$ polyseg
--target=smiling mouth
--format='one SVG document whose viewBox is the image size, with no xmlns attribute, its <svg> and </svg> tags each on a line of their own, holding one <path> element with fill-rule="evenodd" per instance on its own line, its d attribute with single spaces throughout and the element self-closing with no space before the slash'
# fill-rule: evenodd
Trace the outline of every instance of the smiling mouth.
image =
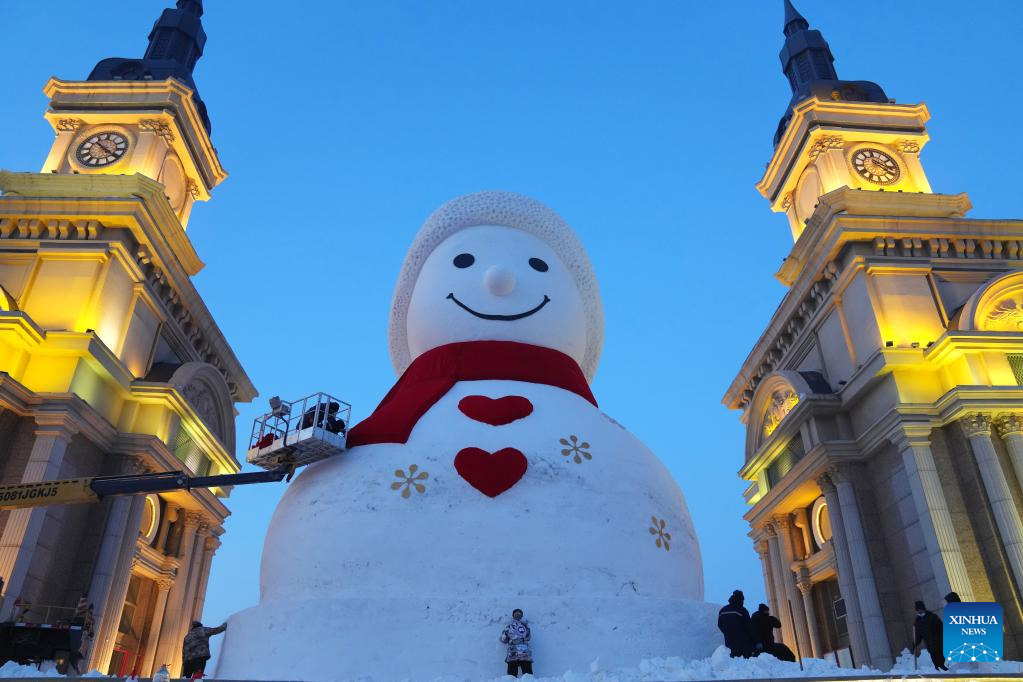
<svg viewBox="0 0 1023 682">
<path fill-rule="evenodd" d="M 521 313 L 509 315 L 491 314 L 481 313 L 472 309 L 457 299 L 453 293 L 449 293 L 446 298 L 451 300 L 457 305 L 471 314 L 478 318 L 486 320 L 507 321 L 515 321 L 532 315 L 542 309 L 551 299 L 545 294 L 542 302 L 532 309 Z"/>
</svg>

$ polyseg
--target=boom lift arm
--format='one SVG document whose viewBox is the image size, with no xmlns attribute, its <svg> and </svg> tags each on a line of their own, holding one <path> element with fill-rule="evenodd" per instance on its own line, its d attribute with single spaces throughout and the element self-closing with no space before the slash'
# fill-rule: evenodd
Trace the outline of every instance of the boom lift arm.
<svg viewBox="0 0 1023 682">
<path fill-rule="evenodd" d="M 70 479 L 0 486 L 0 509 L 13 509 L 58 504 L 70 504 L 96 502 L 108 496 L 119 495 L 145 494 L 166 491 L 229 486 L 280 481 L 290 477 L 294 470 L 291 465 L 272 470 L 211 476 L 193 477 L 182 471 L 173 471 L 147 474 Z"/>
</svg>

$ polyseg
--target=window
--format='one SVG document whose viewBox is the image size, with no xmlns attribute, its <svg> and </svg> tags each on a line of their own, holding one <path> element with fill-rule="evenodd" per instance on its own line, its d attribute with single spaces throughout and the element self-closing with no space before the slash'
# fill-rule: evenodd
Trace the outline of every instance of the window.
<svg viewBox="0 0 1023 682">
<path fill-rule="evenodd" d="M 1023 354 L 1007 354 L 1007 358 L 1018 385 L 1023 386 Z"/>
<path fill-rule="evenodd" d="M 180 428 L 176 437 L 175 442 L 173 447 L 175 455 L 195 476 L 202 476 L 207 474 L 209 470 L 209 461 L 205 456 L 203 452 L 190 436 L 184 428 Z"/>
<path fill-rule="evenodd" d="M 805 451 L 801 437 L 798 435 L 788 442 L 767 468 L 767 476 L 769 485 L 773 488 L 805 455 Z"/>
</svg>

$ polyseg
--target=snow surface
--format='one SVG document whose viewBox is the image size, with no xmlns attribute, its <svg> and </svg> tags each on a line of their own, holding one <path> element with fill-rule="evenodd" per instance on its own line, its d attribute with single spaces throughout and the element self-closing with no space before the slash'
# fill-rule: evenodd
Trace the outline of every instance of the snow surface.
<svg viewBox="0 0 1023 682">
<path fill-rule="evenodd" d="M 9 661 L 0 666 L 0 678 L 5 679 L 39 678 L 62 679 L 66 679 L 57 672 L 55 666 L 52 661 L 44 661 L 40 669 L 33 665 L 22 665 Z M 78 677 L 87 678 L 104 678 L 108 677 L 94 670 Z"/>
<path fill-rule="evenodd" d="M 703 602 L 703 576 L 698 541 L 680 488 L 658 458 L 635 437 L 580 396 L 552 386 L 512 381 L 460 381 L 419 420 L 407 443 L 360 446 L 308 468 L 289 486 L 270 524 L 262 555 L 260 604 L 230 618 L 216 673 L 220 678 L 318 680 L 330 666 L 343 678 L 378 669 L 383 679 L 402 679 L 430 669 L 483 680 L 504 657 L 498 637 L 513 608 L 522 608 L 533 626 L 536 655 L 561 671 L 584 668 L 599 655 L 611 666 L 626 666 L 665 651 L 692 658 L 708 657 L 721 640 L 716 628 L 717 606 Z M 513 487 L 491 499 L 473 487 L 453 468 L 454 455 L 467 446 L 493 452 L 512 446 L 529 460 L 525 474 Z M 499 427 L 472 420 L 459 410 L 459 400 L 470 395 L 526 397 L 535 408 L 529 416 Z M 427 474 L 423 492 L 391 488 L 414 466 Z M 562 440 L 574 437 L 590 457 L 565 455 Z M 653 518 L 664 521 L 663 531 L 671 536 L 667 549 L 653 528 Z"/>
<path fill-rule="evenodd" d="M 868 668 L 840 668 L 825 660 L 808 658 L 803 660 L 804 669 L 800 670 L 799 664 L 784 662 L 766 655 L 751 659 L 735 659 L 730 657 L 727 649 L 720 645 L 710 658 L 687 661 L 677 657 L 657 658 L 642 660 L 637 667 L 605 670 L 598 659 L 584 672 L 569 671 L 559 676 L 523 677 L 534 682 L 652 682 L 781 678 L 846 678 L 872 675 L 911 676 L 918 674 L 932 675 L 936 673 L 926 653 L 919 658 L 915 668 L 912 654 L 907 650 L 903 650 L 892 669 L 886 672 Z M 943 676 L 982 674 L 1023 674 L 1023 663 L 1014 661 L 971 665 L 952 664 L 950 673 L 937 673 Z M 41 672 L 33 666 L 22 666 L 9 661 L 0 668 L 0 678 L 51 678 L 56 675 L 51 669 Z M 353 679 L 365 681 L 375 679 L 373 675 L 364 675 L 357 678 L 334 678 L 328 673 L 322 679 L 331 682 L 346 682 Z M 434 682 L 453 682 L 464 678 L 423 676 L 420 680 Z M 489 682 L 509 682 L 509 676 L 493 677 Z M 93 671 L 84 677 L 106 677 Z"/>
</svg>

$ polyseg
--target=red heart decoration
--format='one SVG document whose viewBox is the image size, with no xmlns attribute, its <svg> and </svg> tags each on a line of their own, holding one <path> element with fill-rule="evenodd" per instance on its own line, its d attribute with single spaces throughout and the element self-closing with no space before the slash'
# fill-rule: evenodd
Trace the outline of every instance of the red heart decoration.
<svg viewBox="0 0 1023 682">
<path fill-rule="evenodd" d="M 533 405 L 527 398 L 520 396 L 507 396 L 497 399 L 479 395 L 473 395 L 462 398 L 458 404 L 459 410 L 471 419 L 495 426 L 504 425 L 532 414 Z"/>
<path fill-rule="evenodd" d="M 476 489 L 490 497 L 495 497 L 514 486 L 525 473 L 528 463 L 522 452 L 514 448 L 504 448 L 493 453 L 474 447 L 467 447 L 458 452 L 454 461 L 455 467 L 460 476 Z"/>
</svg>

